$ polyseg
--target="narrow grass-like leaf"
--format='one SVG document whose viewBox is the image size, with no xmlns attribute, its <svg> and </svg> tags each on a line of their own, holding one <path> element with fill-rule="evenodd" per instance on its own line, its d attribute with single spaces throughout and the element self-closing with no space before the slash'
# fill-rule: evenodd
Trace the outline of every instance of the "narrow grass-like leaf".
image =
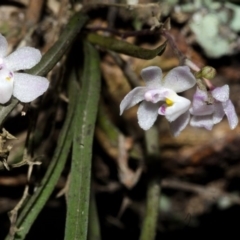
<svg viewBox="0 0 240 240">
<path fill-rule="evenodd" d="M 144 59 L 151 59 L 162 54 L 166 48 L 167 42 L 165 42 L 161 45 L 155 49 L 145 49 L 129 43 L 125 41 L 119 40 L 115 38 L 102 36 L 94 33 L 91 33 L 86 36 L 87 40 L 93 44 L 97 45 L 108 50 L 109 50 L 124 54 L 134 57 Z"/>
<path fill-rule="evenodd" d="M 89 212 L 91 172 L 92 150 L 93 137 L 100 93 L 101 77 L 100 72 L 100 62 L 98 53 L 94 47 L 85 41 L 84 46 L 84 64 L 83 75 L 81 81 L 81 94 L 79 97 L 78 107 L 75 114 L 75 128 L 73 142 L 73 149 L 69 189 L 67 209 L 67 217 L 65 233 L 65 240 L 86 240 L 87 236 Z"/>
<path fill-rule="evenodd" d="M 53 191 L 56 184 L 58 180 L 65 165 L 69 152 L 72 142 L 72 138 L 74 130 L 73 127 L 73 118 L 77 106 L 78 96 L 80 91 L 77 83 L 74 79 L 77 77 L 72 74 L 70 81 L 69 102 L 69 106 L 67 116 L 59 138 L 57 147 L 55 153 L 46 173 L 39 187 L 34 194 L 28 201 L 21 212 L 18 218 L 16 226 L 19 229 L 14 239 L 24 239 L 35 220 L 47 201 L 49 197 Z M 11 237 L 7 235 L 6 240 L 11 239 Z"/>
<path fill-rule="evenodd" d="M 42 58 L 41 60 L 36 66 L 29 70 L 25 71 L 26 73 L 36 75 L 40 75 L 42 76 L 47 74 L 57 63 L 61 58 L 72 43 L 75 38 L 81 29 L 88 19 L 88 17 L 78 12 L 71 18 L 69 22 L 66 26 L 65 29 L 61 35 L 59 39 Z M 1 126 L 3 122 L 8 115 L 15 107 L 19 101 L 17 99 L 13 98 L 8 106 L 0 106 L 0 124 Z"/>
</svg>

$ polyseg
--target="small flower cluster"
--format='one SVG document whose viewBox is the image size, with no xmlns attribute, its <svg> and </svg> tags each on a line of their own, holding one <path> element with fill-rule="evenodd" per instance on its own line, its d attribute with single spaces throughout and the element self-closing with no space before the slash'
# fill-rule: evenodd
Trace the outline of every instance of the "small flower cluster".
<svg viewBox="0 0 240 240">
<path fill-rule="evenodd" d="M 41 95 L 46 91 L 49 85 L 49 81 L 45 78 L 40 76 L 31 75 L 29 74 L 16 72 L 16 71 L 29 69 L 36 65 L 41 59 L 41 55 L 40 51 L 34 48 L 30 47 L 23 47 L 18 49 L 6 57 L 8 45 L 5 37 L 0 34 L 0 104 L 5 104 L 11 99 L 12 95 L 20 101 L 25 103 L 30 102 L 34 100 Z"/>
<path fill-rule="evenodd" d="M 162 70 L 156 66 L 151 66 L 141 70 L 141 75 L 147 86 L 136 87 L 125 96 L 120 105 L 120 115 L 127 109 L 141 102 L 137 113 L 139 125 L 142 129 L 147 130 L 153 125 L 156 120 L 158 115 L 164 115 L 169 122 L 171 131 L 174 136 L 177 136 L 187 125 L 190 120 L 190 125 L 196 127 L 203 127 L 209 130 L 211 130 L 214 124 L 220 123 L 226 113 L 231 130 L 238 125 L 238 118 L 236 114 L 235 109 L 229 97 L 229 86 L 217 87 L 208 92 L 208 93 L 198 88 L 193 98 L 192 105 L 190 100 L 189 100 L 176 94 L 185 91 L 193 87 L 196 83 L 196 79 L 188 66 L 180 66 L 173 69 L 163 78 L 162 75 Z M 211 94 L 213 100 L 213 104 L 208 104 L 208 94 Z"/>
</svg>

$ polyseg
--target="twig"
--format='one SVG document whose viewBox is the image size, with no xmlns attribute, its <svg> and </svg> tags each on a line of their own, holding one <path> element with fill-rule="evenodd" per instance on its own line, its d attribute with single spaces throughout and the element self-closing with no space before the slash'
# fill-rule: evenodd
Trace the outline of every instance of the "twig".
<svg viewBox="0 0 240 240">
<path fill-rule="evenodd" d="M 66 203 L 68 203 L 68 192 L 70 181 L 70 173 L 69 173 L 66 180 L 64 187 L 57 193 L 56 197 L 58 198 L 62 196 L 63 194 L 65 197 Z"/>
<path fill-rule="evenodd" d="M 160 35 L 162 31 L 163 30 L 157 30 L 145 29 L 137 31 L 125 31 L 123 32 L 112 28 L 96 27 L 88 27 L 87 30 L 93 32 L 102 31 L 111 33 L 122 38 L 122 39 L 126 39 L 126 38 L 135 36 L 135 37 L 139 36 L 150 35 Z"/>
<path fill-rule="evenodd" d="M 192 192 L 196 193 L 204 197 L 204 198 L 214 200 L 214 199 L 217 200 L 220 198 L 225 197 L 229 198 L 233 203 L 238 204 L 240 205 L 240 200 L 239 196 L 232 194 L 227 193 L 223 191 L 224 190 L 212 186 L 212 184 L 207 186 L 202 186 L 197 184 L 186 182 L 179 180 L 167 179 L 163 179 L 161 183 L 162 188 L 170 188 L 175 189 Z"/>
<path fill-rule="evenodd" d="M 3 166 L 0 166 L 0 169 L 5 168 L 8 170 L 10 170 L 10 168 L 7 161 L 9 153 L 12 148 L 11 144 L 6 146 L 6 141 L 9 140 L 15 140 L 16 138 L 3 128 L 2 131 L 2 133 L 0 135 L 0 161 L 2 162 Z"/>
<path fill-rule="evenodd" d="M 10 240 L 13 240 L 14 238 L 15 233 L 21 229 L 19 229 L 16 228 L 16 222 L 19 210 L 23 205 L 28 196 L 29 186 L 31 176 L 34 164 L 35 165 L 39 165 L 42 163 L 37 161 L 36 162 L 29 160 L 29 156 L 27 156 L 27 152 L 26 149 L 25 149 L 22 162 L 24 162 L 29 165 L 28 168 L 27 179 L 27 183 L 24 190 L 23 195 L 19 202 L 18 203 L 14 208 L 14 209 L 9 212 L 9 217 L 11 224 L 9 232 Z"/>
<path fill-rule="evenodd" d="M 68 6 L 69 0 L 62 0 L 60 1 L 60 5 L 55 21 L 51 24 L 53 24 L 52 29 L 48 37 L 47 43 L 44 47 L 43 52 L 46 52 L 52 47 L 53 43 L 54 42 L 58 40 L 62 26 L 64 25 L 67 17 L 67 12 L 68 8 L 65 6 Z"/>
<path fill-rule="evenodd" d="M 40 19 L 45 0 L 37 0 L 39 1 L 34 0 L 30 0 L 29 3 L 29 5 L 27 9 L 25 23 L 26 21 L 26 27 L 31 27 L 36 24 L 39 20 Z"/>
<path fill-rule="evenodd" d="M 178 49 L 172 36 L 168 31 L 164 30 L 160 32 L 162 33 L 162 34 L 168 41 L 168 43 L 171 48 L 178 58 L 179 60 L 179 64 L 181 65 L 185 65 L 185 60 L 187 59 L 185 55 Z"/>
<path fill-rule="evenodd" d="M 122 134 L 119 134 L 118 139 L 118 155 L 117 159 L 118 171 L 119 178 L 121 183 L 125 185 L 128 189 L 131 189 L 138 181 L 140 177 L 143 170 L 143 166 L 141 165 L 134 171 L 130 168 L 129 167 L 128 161 L 129 159 L 129 150 L 132 146 L 132 142 L 131 139 L 127 140 Z"/>
</svg>

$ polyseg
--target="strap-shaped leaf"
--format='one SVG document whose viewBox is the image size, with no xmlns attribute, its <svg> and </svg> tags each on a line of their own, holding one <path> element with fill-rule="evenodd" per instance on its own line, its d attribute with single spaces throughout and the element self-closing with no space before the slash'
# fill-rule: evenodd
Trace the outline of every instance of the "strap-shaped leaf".
<svg viewBox="0 0 240 240">
<path fill-rule="evenodd" d="M 92 157 L 92 145 L 99 100 L 101 80 L 100 69 L 100 62 L 97 50 L 89 43 L 85 42 L 84 45 L 84 64 L 83 75 L 81 81 L 81 93 L 79 97 L 78 106 L 75 115 L 75 128 L 73 142 L 72 160 L 71 167 L 69 191 L 68 195 L 67 214 L 65 236 L 65 240 L 72 240 L 76 239 L 86 240 L 87 236 L 89 212 L 90 194 L 91 167 Z"/>
<path fill-rule="evenodd" d="M 115 38 L 102 36 L 94 33 L 91 33 L 86 36 L 87 40 L 93 44 L 97 45 L 106 49 L 109 50 L 128 55 L 134 57 L 144 59 L 151 59 L 157 56 L 158 56 L 162 55 L 166 47 L 167 43 L 168 42 L 165 42 L 161 45 L 155 49 L 145 49 L 129 43 L 128 42 L 116 39 Z"/>
</svg>

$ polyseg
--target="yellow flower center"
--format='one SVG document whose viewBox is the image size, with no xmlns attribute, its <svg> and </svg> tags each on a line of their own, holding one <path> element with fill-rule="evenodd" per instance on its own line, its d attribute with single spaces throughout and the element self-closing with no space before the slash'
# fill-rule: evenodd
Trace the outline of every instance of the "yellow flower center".
<svg viewBox="0 0 240 240">
<path fill-rule="evenodd" d="M 167 106 L 171 106 L 175 103 L 173 101 L 167 98 L 166 97 L 166 101 L 165 99 Z"/>
</svg>

